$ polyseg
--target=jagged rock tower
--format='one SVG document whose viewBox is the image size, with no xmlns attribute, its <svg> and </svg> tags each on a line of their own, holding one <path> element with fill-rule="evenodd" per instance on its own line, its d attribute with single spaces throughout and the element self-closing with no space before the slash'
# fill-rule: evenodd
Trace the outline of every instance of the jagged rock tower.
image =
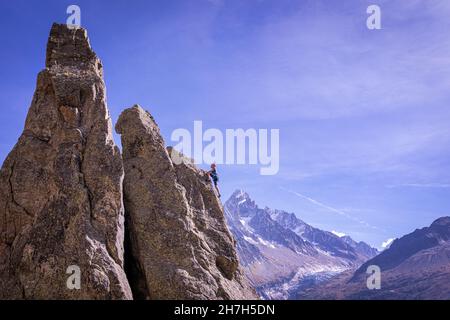
<svg viewBox="0 0 450 320">
<path fill-rule="evenodd" d="M 37 87 L 27 117 L 24 130 L 17 143 L 3 164 L 0 174 L 0 299 L 128 299 L 132 296 L 123 268 L 123 220 L 122 189 L 123 169 L 120 153 L 112 138 L 112 127 L 106 104 L 101 62 L 90 47 L 86 30 L 80 28 L 72 30 L 65 25 L 53 24 L 47 46 L 46 67 L 38 76 Z M 66 274 L 67 268 L 73 265 L 79 267 L 81 272 L 80 290 L 67 288 L 67 280 L 71 274 Z"/>
<path fill-rule="evenodd" d="M 169 156 L 158 128 L 152 117 L 139 106 L 123 111 L 116 130 L 123 135 L 124 161 L 113 141 L 111 120 L 107 109 L 101 63 L 89 45 L 86 30 L 53 24 L 47 46 L 46 68 L 38 75 L 36 91 L 27 116 L 24 130 L 17 143 L 6 159 L 0 171 L 0 299 L 132 299 L 131 282 L 135 299 L 253 299 L 257 296 L 244 277 L 239 265 L 234 241 L 226 225 L 223 209 L 203 171 L 188 163 L 174 164 Z M 127 216 L 127 245 L 124 252 L 124 221 L 123 196 L 126 202 Z M 76 278 L 78 269 L 81 273 L 79 289 Z M 127 177 L 123 183 L 124 163 Z"/>
<path fill-rule="evenodd" d="M 234 241 L 227 227 L 222 206 L 215 194 L 205 172 L 186 161 L 176 165 L 168 154 L 173 150 L 167 150 L 156 123 L 150 114 L 137 105 L 124 111 L 120 116 L 116 126 L 116 131 L 121 134 L 125 174 L 124 185 L 124 199 L 127 221 L 126 269 L 135 298 L 162 299 L 257 299 L 256 295 L 245 279 L 239 265 Z"/>
</svg>

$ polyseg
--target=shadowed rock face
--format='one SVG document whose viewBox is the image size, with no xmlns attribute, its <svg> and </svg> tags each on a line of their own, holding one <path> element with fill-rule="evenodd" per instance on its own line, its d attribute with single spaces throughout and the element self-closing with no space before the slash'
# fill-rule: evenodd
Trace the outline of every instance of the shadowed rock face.
<svg viewBox="0 0 450 320">
<path fill-rule="evenodd" d="M 235 243 L 226 225 L 222 207 L 214 192 L 205 172 L 185 161 L 178 165 L 173 163 L 165 146 L 157 125 L 151 115 L 137 105 L 124 111 L 116 124 L 116 131 L 121 134 L 125 174 L 124 185 L 124 199 L 127 221 L 128 239 L 127 270 L 135 298 L 162 299 L 256 299 L 256 294 L 247 283 L 240 269 L 235 247 Z"/>
<path fill-rule="evenodd" d="M 102 66 L 89 44 L 86 31 L 82 29 L 70 30 L 64 25 L 54 24 L 51 30 L 47 48 L 46 68 L 38 74 L 36 90 L 27 117 L 24 130 L 17 143 L 3 164 L 0 174 L 0 298 L 13 299 L 131 299 L 131 292 L 123 268 L 123 210 L 121 193 L 123 174 L 123 169 L 119 151 L 113 142 L 111 123 L 105 100 L 105 88 L 102 76 Z M 78 265 L 81 271 L 81 290 L 69 290 L 66 285 L 67 277 L 66 271 L 69 265 Z"/>
</svg>

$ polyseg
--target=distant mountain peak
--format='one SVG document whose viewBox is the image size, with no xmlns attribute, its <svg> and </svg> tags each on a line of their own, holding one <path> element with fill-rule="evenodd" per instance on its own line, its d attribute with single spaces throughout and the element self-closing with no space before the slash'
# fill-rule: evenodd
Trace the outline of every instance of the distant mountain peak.
<svg viewBox="0 0 450 320">
<path fill-rule="evenodd" d="M 343 239 L 329 232 L 315 228 L 300 219 L 293 213 L 267 207 L 259 207 L 250 197 L 248 193 L 242 190 L 236 190 L 224 204 L 226 217 L 229 227 L 237 242 L 238 253 L 252 283 L 259 287 L 264 296 L 279 297 L 278 293 L 282 292 L 282 296 L 286 297 L 287 291 L 296 289 L 296 285 L 289 284 L 291 280 L 296 283 L 306 276 L 314 276 L 320 274 L 331 274 L 351 268 L 357 267 L 378 253 L 377 250 L 362 242 L 357 242 L 347 236 Z M 273 283 L 283 284 L 279 289 L 272 288 Z"/>
<path fill-rule="evenodd" d="M 395 240 L 388 249 L 384 250 L 381 254 L 368 261 L 356 271 L 355 276 L 364 273 L 368 265 L 375 264 L 379 266 L 384 270 L 392 269 L 398 266 L 414 255 L 421 251 L 436 247 L 437 247 L 443 243 L 450 241 L 450 217 L 441 217 L 433 222 L 430 226 L 415 230 L 415 231 L 400 238 Z"/>
<path fill-rule="evenodd" d="M 450 217 L 443 217 L 436 220 L 428 227 L 418 229 L 397 239 L 386 249 L 378 255 L 364 263 L 358 270 L 340 275 L 309 290 L 298 295 L 296 299 L 325 299 L 332 300 L 336 299 L 367 300 L 449 300 L 450 293 Z M 378 266 L 382 272 L 382 284 L 380 290 L 367 290 L 367 268 L 372 265 Z"/>
<path fill-rule="evenodd" d="M 251 200 L 251 199 L 248 193 L 241 189 L 236 189 L 231 196 L 230 199 L 233 198 L 240 200 L 247 199 Z"/>
<path fill-rule="evenodd" d="M 244 209 L 258 209 L 258 207 L 254 201 L 251 198 L 249 194 L 241 189 L 236 189 L 227 201 L 227 205 L 230 207 L 236 207 Z"/>
</svg>

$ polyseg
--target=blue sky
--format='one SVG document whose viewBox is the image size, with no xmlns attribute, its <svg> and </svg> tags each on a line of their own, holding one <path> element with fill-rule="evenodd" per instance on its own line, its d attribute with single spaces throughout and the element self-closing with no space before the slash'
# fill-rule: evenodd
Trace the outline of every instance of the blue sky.
<svg viewBox="0 0 450 320">
<path fill-rule="evenodd" d="M 274 176 L 260 176 L 258 166 L 219 166 L 224 200 L 237 188 L 245 189 L 260 205 L 294 212 L 305 221 L 323 229 L 339 231 L 378 247 L 387 239 L 398 237 L 429 224 L 438 217 L 450 214 L 450 34 L 450 2 L 446 1 L 278 0 L 88 1 L 18 1 L 0 3 L 2 48 L 0 52 L 0 101 L 1 111 L 0 160 L 4 159 L 19 137 L 33 93 L 37 74 L 44 66 L 46 40 L 52 22 L 65 22 L 67 5 L 80 5 L 82 26 L 88 29 L 92 46 L 104 63 L 109 108 L 114 122 L 123 108 L 139 103 L 154 115 L 168 143 L 172 131 L 177 128 L 193 129 L 193 120 L 202 120 L 204 128 L 280 128 L 280 172 Z M 376 3 L 381 7 L 382 30 L 366 29 L 366 6 Z"/>
</svg>

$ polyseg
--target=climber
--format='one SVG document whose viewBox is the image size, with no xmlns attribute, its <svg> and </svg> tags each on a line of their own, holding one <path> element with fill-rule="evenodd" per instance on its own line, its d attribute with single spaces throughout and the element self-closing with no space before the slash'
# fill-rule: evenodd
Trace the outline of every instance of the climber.
<svg viewBox="0 0 450 320">
<path fill-rule="evenodd" d="M 213 163 L 211 165 L 211 170 L 206 173 L 209 175 L 207 176 L 212 178 L 215 188 L 218 194 L 219 199 L 221 196 L 218 185 L 218 181 L 219 181 L 218 175 L 216 169 L 216 165 L 217 164 Z"/>
</svg>

